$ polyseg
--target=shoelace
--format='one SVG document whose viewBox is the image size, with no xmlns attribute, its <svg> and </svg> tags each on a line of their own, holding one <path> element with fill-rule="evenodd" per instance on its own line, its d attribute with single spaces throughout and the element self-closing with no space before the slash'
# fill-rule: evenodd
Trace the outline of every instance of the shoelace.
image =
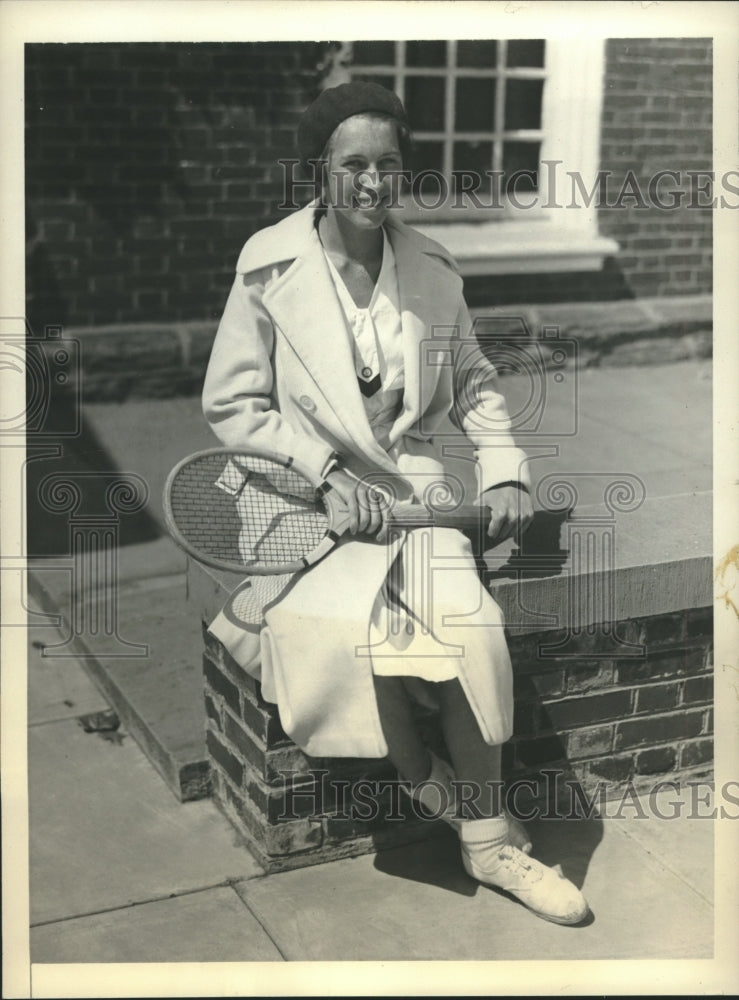
<svg viewBox="0 0 739 1000">
<path fill-rule="evenodd" d="M 518 849 L 506 844 L 497 851 L 497 858 L 508 871 L 526 881 L 537 882 L 544 876 L 540 866 Z"/>
</svg>

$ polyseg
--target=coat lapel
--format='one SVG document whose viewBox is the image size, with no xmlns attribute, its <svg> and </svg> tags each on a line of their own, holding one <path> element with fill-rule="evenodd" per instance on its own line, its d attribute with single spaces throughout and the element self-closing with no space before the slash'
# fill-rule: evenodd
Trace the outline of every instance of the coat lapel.
<svg viewBox="0 0 739 1000">
<path fill-rule="evenodd" d="M 335 414 L 336 436 L 382 467 L 393 470 L 396 466 L 377 442 L 368 421 L 357 382 L 351 338 L 314 225 L 315 205 L 308 206 L 271 230 L 269 251 L 274 259 L 288 259 L 276 250 L 283 226 L 290 225 L 289 243 L 300 251 L 289 268 L 265 293 L 266 305 Z M 404 405 L 389 435 L 396 442 L 420 417 L 434 393 L 441 369 L 440 359 L 434 356 L 437 338 L 440 352 L 446 349 L 457 316 L 462 287 L 461 278 L 446 264 L 440 262 L 427 248 L 431 243 L 392 217 L 388 221 L 388 232 L 396 260 L 402 328 L 405 375 Z"/>
<path fill-rule="evenodd" d="M 351 338 L 317 234 L 314 229 L 301 254 L 277 282 L 265 292 L 264 301 L 300 360 L 321 391 L 336 416 L 336 435 L 356 450 L 358 446 L 372 462 L 390 469 L 395 468 L 386 453 L 377 443 L 367 418 L 357 381 Z"/>
<path fill-rule="evenodd" d="M 434 394 L 446 353 L 446 349 L 457 318 L 462 287 L 462 282 L 456 273 L 419 247 L 416 234 L 401 223 L 390 220 L 389 233 L 396 261 L 402 324 L 405 377 L 404 406 L 391 432 L 391 439 L 396 440 L 418 420 Z"/>
</svg>

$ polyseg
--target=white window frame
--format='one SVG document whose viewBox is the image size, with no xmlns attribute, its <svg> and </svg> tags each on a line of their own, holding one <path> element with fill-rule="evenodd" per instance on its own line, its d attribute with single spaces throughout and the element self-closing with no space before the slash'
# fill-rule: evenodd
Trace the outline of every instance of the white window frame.
<svg viewBox="0 0 739 1000">
<path fill-rule="evenodd" d="M 591 192 L 597 179 L 600 151 L 600 123 L 604 85 L 605 41 L 600 39 L 549 38 L 545 40 L 545 78 L 542 101 L 542 142 L 538 192 L 518 195 L 518 203 L 531 205 L 524 209 L 507 203 L 503 209 L 478 209 L 472 206 L 442 213 L 410 207 L 404 208 L 404 217 L 416 229 L 443 244 L 454 255 L 463 275 L 581 271 L 600 270 L 605 258 L 618 252 L 618 243 L 599 234 L 595 204 L 587 205 L 576 186 L 574 200 L 571 173 L 577 174 L 585 191 Z M 445 132 L 450 135 L 454 105 L 453 87 L 447 87 Z M 513 77 L 537 77 L 541 71 L 525 69 L 506 72 Z M 497 129 L 502 121 L 503 88 L 497 87 Z M 538 137 L 539 131 L 511 133 L 509 138 Z M 352 66 L 356 73 L 373 73 L 374 66 Z M 440 75 L 443 71 L 424 68 L 422 75 Z M 451 167 L 447 150 L 445 172 Z M 397 46 L 402 60 L 404 42 Z M 470 74 L 480 76 L 477 69 Z"/>
</svg>

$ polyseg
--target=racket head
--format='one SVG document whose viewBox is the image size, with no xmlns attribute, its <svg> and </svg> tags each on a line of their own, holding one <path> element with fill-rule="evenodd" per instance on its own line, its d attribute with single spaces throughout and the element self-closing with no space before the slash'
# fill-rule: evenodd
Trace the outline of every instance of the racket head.
<svg viewBox="0 0 739 1000">
<path fill-rule="evenodd" d="M 338 535 L 333 529 L 334 515 L 321 487 L 317 487 L 299 469 L 289 456 L 213 447 L 187 456 L 172 469 L 165 483 L 163 505 L 167 527 L 176 543 L 193 558 L 214 568 L 242 574 L 273 575 L 300 571 L 317 562 L 337 543 Z"/>
</svg>

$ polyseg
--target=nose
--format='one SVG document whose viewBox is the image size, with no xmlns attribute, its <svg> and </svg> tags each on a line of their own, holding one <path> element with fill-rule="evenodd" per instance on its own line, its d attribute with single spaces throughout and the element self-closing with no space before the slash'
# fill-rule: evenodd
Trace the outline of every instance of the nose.
<svg viewBox="0 0 739 1000">
<path fill-rule="evenodd" d="M 378 170 L 376 169 L 368 169 L 367 171 L 363 172 L 361 180 L 363 188 L 376 191 L 382 187 L 383 181 Z"/>
</svg>

